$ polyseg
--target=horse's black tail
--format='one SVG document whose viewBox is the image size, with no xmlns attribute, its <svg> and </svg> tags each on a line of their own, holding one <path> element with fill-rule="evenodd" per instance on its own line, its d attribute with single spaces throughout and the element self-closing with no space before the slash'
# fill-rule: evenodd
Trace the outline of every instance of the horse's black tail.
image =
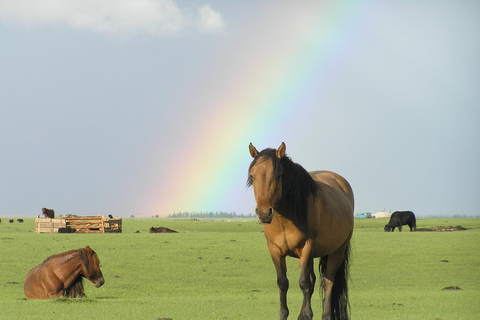
<svg viewBox="0 0 480 320">
<path fill-rule="evenodd" d="M 348 285 L 347 285 L 349 265 L 350 245 L 349 243 L 345 250 L 343 262 L 337 271 L 335 275 L 335 279 L 332 290 L 331 303 L 332 316 L 332 320 L 346 320 L 349 318 L 348 313 L 349 306 L 348 301 Z M 326 271 L 328 256 L 321 258 L 320 262 L 320 266 L 321 278 L 323 279 L 324 275 Z M 323 286 L 323 281 L 320 281 L 321 285 Z"/>
</svg>

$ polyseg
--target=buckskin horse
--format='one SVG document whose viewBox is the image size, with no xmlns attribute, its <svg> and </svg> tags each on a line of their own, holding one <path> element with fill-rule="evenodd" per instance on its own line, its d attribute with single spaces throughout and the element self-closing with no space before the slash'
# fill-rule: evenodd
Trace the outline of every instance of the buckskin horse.
<svg viewBox="0 0 480 320">
<path fill-rule="evenodd" d="M 96 253 L 88 246 L 77 250 L 74 250 L 51 256 L 42 263 L 33 268 L 28 274 L 24 284 L 24 292 L 28 299 L 45 299 L 65 297 L 73 298 L 80 297 L 84 297 L 83 276 L 92 282 L 97 288 L 103 285 L 105 281 L 100 268 L 100 262 Z"/>
<path fill-rule="evenodd" d="M 267 245 L 277 273 L 277 283 L 280 295 L 280 320 L 286 320 L 289 314 L 287 303 L 287 291 L 290 285 L 286 275 L 286 256 L 297 257 L 301 272 L 299 283 L 303 296 L 303 303 L 298 320 L 312 320 L 311 297 L 314 291 L 316 278 L 312 259 L 320 257 L 319 269 L 320 275 L 323 279 L 324 298 L 323 305 L 323 319 L 348 319 L 348 289 L 347 285 L 350 242 L 353 231 L 353 220 L 354 198 L 352 189 L 348 182 L 338 174 L 328 171 L 307 172 L 303 167 L 295 163 L 286 154 L 286 146 L 283 142 L 277 150 L 269 148 L 259 152 L 251 143 L 248 148 L 253 159 L 250 165 L 247 186 L 253 186 L 257 206 L 255 210 L 259 222 L 263 224 Z"/>
</svg>

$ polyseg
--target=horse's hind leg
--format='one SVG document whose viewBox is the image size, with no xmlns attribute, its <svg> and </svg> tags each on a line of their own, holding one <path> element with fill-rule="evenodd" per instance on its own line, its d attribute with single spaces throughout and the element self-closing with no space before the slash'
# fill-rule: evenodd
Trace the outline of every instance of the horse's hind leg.
<svg viewBox="0 0 480 320">
<path fill-rule="evenodd" d="M 312 260 L 311 275 L 310 277 L 311 281 L 311 289 L 310 296 L 312 296 L 314 292 L 316 280 L 316 278 L 313 266 L 313 262 Z"/>
<path fill-rule="evenodd" d="M 326 269 L 323 275 L 324 299 L 324 310 L 322 320 L 328 320 L 332 319 L 332 290 L 334 285 L 336 273 L 344 261 L 344 257 L 346 245 L 344 245 L 336 251 L 328 255 Z M 320 273 L 322 273 L 322 269 L 320 264 Z"/>
</svg>

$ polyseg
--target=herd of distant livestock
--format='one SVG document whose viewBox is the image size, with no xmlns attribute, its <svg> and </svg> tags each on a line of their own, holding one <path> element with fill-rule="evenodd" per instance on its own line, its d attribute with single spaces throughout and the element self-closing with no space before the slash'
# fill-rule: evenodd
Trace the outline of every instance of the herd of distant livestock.
<svg viewBox="0 0 480 320">
<path fill-rule="evenodd" d="M 22 219 L 17 219 L 18 224 L 19 223 L 23 223 L 25 221 Z M 14 223 L 14 219 L 9 219 L 8 223 L 9 222 L 10 223 Z M 0 224 L 2 222 L 1 218 L 0 220 Z"/>
<path fill-rule="evenodd" d="M 408 225 L 411 231 L 416 231 L 416 217 L 412 211 L 396 211 L 391 215 L 389 223 L 385 225 L 384 230 L 386 232 L 393 232 L 397 227 L 400 232 L 402 231 L 402 225 Z M 367 218 L 371 218 L 371 214 L 367 213 L 362 213 L 356 217 Z M 150 233 L 162 233 L 166 231 L 164 231 L 150 230 Z M 24 220 L 20 218 L 16 221 L 23 224 Z M 14 219 L 9 219 L 8 223 L 14 223 Z M 0 218 L 0 224 L 2 221 Z"/>
</svg>

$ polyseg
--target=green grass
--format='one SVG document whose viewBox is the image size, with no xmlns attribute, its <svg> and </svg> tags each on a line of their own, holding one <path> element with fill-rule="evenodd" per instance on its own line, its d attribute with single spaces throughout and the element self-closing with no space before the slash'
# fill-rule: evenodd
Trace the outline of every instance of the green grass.
<svg viewBox="0 0 480 320">
<path fill-rule="evenodd" d="M 175 320 L 202 319 L 277 319 L 279 303 L 274 268 L 267 250 L 261 226 L 253 221 L 178 221 L 163 219 L 123 220 L 123 234 L 34 234 L 34 219 L 25 219 L 25 224 L 0 223 L 0 319 L 144 319 L 171 318 Z M 474 229 L 454 232 L 422 232 L 410 233 L 407 228 L 402 232 L 384 233 L 385 220 L 356 220 L 352 249 L 350 276 L 350 302 L 352 319 L 475 319 L 480 313 L 480 219 L 460 219 L 418 220 L 418 227 L 460 225 Z M 26 300 L 23 291 L 23 283 L 29 270 L 50 255 L 90 245 L 98 253 L 106 283 L 99 289 L 85 280 L 86 300 Z M 288 259 L 290 286 L 288 298 L 291 319 L 297 318 L 302 298 L 298 285 L 299 271 L 295 259 Z M 162 226 L 177 230 L 179 234 L 149 234 L 148 228 Z M 321 306 L 318 289 L 312 298 L 315 319 L 321 319 Z M 441 290 L 450 286 L 458 286 L 462 290 Z"/>
</svg>

